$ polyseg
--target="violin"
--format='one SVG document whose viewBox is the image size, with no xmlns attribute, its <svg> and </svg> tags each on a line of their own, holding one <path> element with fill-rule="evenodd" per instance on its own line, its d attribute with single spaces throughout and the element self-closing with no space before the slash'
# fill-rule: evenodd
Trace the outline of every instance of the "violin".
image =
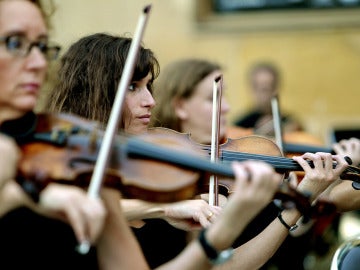
<svg viewBox="0 0 360 270">
<path fill-rule="evenodd" d="M 202 192 L 208 181 L 209 174 L 215 174 L 225 178 L 234 178 L 234 174 L 229 163 L 212 163 L 199 152 L 199 148 L 194 148 L 194 143 L 190 141 L 188 136 L 168 129 L 157 128 L 145 134 L 136 136 L 116 135 L 114 144 L 103 183 L 105 185 L 119 190 L 126 198 L 134 198 L 156 202 L 170 202 L 189 199 Z M 24 188 L 36 189 L 40 191 L 52 182 L 76 185 L 86 188 L 89 182 L 101 143 L 103 131 L 96 123 L 68 114 L 28 114 L 20 122 L 2 124 L 0 131 L 12 136 L 17 141 L 22 152 L 17 178 Z M 284 208 L 296 207 L 303 213 L 311 216 L 330 211 L 333 205 L 321 202 L 313 207 L 306 196 L 289 187 L 281 187 L 274 197 L 283 201 Z"/>
<path fill-rule="evenodd" d="M 96 122 L 86 120 L 70 114 L 40 114 L 28 113 L 22 118 L 15 121 L 4 122 L 0 131 L 13 137 L 17 142 L 22 152 L 22 156 L 19 165 L 16 179 L 28 193 L 39 192 L 51 182 L 76 185 L 84 188 L 88 187 L 89 183 L 101 144 L 104 131 Z M 127 140 L 127 136 L 123 135 L 116 138 L 115 144 L 105 176 L 104 185 L 121 191 L 124 197 L 141 199 L 156 202 L 170 202 L 192 198 L 198 193 L 198 189 L 202 182 L 201 173 L 197 170 L 184 169 L 171 164 L 162 164 L 147 160 L 147 166 L 136 161 L 132 162 L 123 161 L 119 146 Z M 177 181 L 170 181 L 176 177 Z"/>
<path fill-rule="evenodd" d="M 302 167 L 297 162 L 292 159 L 283 157 L 279 147 L 270 139 L 260 136 L 252 135 L 254 136 L 248 136 L 238 139 L 229 139 L 220 145 L 220 160 L 224 163 L 228 163 L 232 161 L 253 160 L 260 160 L 268 163 L 279 173 L 285 174 L 291 171 L 303 171 Z M 279 189 L 275 197 L 281 198 L 285 201 L 290 202 L 289 194 L 291 194 L 293 201 L 298 194 L 298 192 L 285 183 L 279 188 Z M 360 169 L 349 165 L 348 167 L 341 176 L 344 180 L 352 180 L 358 182 L 360 181 Z M 177 133 L 179 137 L 185 137 L 193 144 L 192 148 L 197 149 L 208 157 L 210 154 L 210 149 L 209 145 L 200 144 L 192 140 L 190 134 Z M 233 181 L 224 177 L 219 180 L 219 189 L 222 194 L 228 195 L 232 192 L 232 188 Z M 331 213 L 330 209 L 335 209 L 326 202 L 321 201 L 319 207 L 323 209 L 317 212 L 316 216 L 318 217 L 322 215 L 321 213 Z M 174 133 L 175 131 L 169 129 L 156 127 L 149 130 L 149 132 L 163 134 L 170 133 Z M 297 205 L 296 207 L 301 209 L 302 206 Z M 140 149 L 136 152 L 140 154 Z M 231 177 L 231 173 L 226 175 Z M 309 161 L 310 166 L 313 163 Z M 167 156 L 163 159 L 166 160 Z"/>
<path fill-rule="evenodd" d="M 228 139 L 228 144 L 222 144 L 220 148 L 220 157 L 223 162 L 221 164 L 228 164 L 232 161 L 239 160 L 261 160 L 266 162 L 273 166 L 278 172 L 283 173 L 289 170 L 302 170 L 302 167 L 293 160 L 284 158 L 287 162 L 291 162 L 291 166 L 297 167 L 288 167 L 280 163 L 276 165 L 276 157 L 258 154 L 251 154 L 225 150 L 224 147 L 235 146 L 240 148 L 248 146 L 243 148 L 255 152 L 260 149 L 264 150 L 265 143 L 269 150 L 274 151 L 275 148 L 280 156 L 279 148 L 271 140 L 258 136 L 254 136 L 251 141 L 245 140 L 240 141 Z M 308 194 L 301 194 L 295 189 L 291 187 L 284 181 L 273 198 L 280 200 L 283 208 L 291 208 L 295 207 L 307 217 L 326 215 L 335 211 L 335 206 L 328 202 L 319 200 L 313 207 L 309 205 L 309 198 Z M 183 166 L 196 166 L 198 167 L 207 166 L 210 164 L 201 164 L 196 160 L 190 159 L 187 155 L 183 156 L 178 152 L 172 154 L 168 153 L 164 156 L 163 150 L 153 146 L 144 144 L 144 142 L 136 141 L 134 137 L 129 142 L 131 149 L 128 154 L 133 155 L 137 155 L 150 158 L 155 156 L 163 161 L 169 160 Z M 200 144 L 191 140 L 190 134 L 181 133 L 167 128 L 155 127 L 157 128 L 150 128 L 147 135 L 141 135 L 140 138 L 147 136 L 150 132 L 152 138 L 159 137 L 161 142 L 163 137 L 167 140 L 176 136 L 176 140 L 183 140 L 190 141 L 192 145 L 191 148 L 196 149 L 206 156 L 209 156 L 210 147 L 207 145 Z M 225 195 L 229 195 L 232 192 L 231 187 L 233 183 L 233 173 L 231 169 L 219 167 L 220 171 L 214 168 L 203 169 L 209 172 L 220 174 L 222 177 L 219 182 L 220 188 L 227 190 Z M 211 163 L 210 165 L 215 167 L 220 163 Z M 275 163 L 271 162 L 271 158 L 275 158 Z M 230 146 L 230 141 L 232 142 Z"/>
<path fill-rule="evenodd" d="M 303 171 L 302 167 L 295 161 L 293 159 L 284 157 L 280 149 L 272 140 L 262 136 L 255 135 L 251 135 L 236 139 L 232 139 L 228 138 L 225 142 L 220 145 L 220 159 L 226 162 L 248 160 L 260 160 L 269 163 L 278 172 L 284 174 L 291 171 Z M 355 182 L 360 183 L 360 168 L 349 165 L 345 170 L 341 176 L 341 179 L 348 180 L 352 180 Z M 208 155 L 210 150 L 208 145 L 200 144 L 193 141 L 194 145 L 198 147 Z M 313 167 L 312 162 L 309 161 L 309 165 Z M 336 163 L 332 164 L 335 168 Z M 347 160 L 349 164 L 351 160 Z"/>
</svg>

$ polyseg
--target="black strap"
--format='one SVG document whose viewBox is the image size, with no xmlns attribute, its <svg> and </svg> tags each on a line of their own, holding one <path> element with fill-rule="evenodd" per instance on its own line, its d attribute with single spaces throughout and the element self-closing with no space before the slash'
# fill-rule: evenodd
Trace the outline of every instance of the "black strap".
<svg viewBox="0 0 360 270">
<path fill-rule="evenodd" d="M 203 231 L 202 229 L 199 235 L 199 241 L 203 249 L 209 260 L 214 260 L 218 257 L 218 253 L 208 242 L 205 237 L 205 230 L 206 232 L 205 228 Z"/>
</svg>

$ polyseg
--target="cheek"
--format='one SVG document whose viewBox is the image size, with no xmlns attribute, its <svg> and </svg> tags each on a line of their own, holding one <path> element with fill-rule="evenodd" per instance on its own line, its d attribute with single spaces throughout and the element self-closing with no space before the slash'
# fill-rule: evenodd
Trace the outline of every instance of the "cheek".
<svg viewBox="0 0 360 270">
<path fill-rule="evenodd" d="M 121 122 L 120 126 L 123 128 L 124 128 L 123 124 L 124 125 L 126 126 L 129 118 L 130 116 L 129 105 L 126 98 L 125 98 L 124 102 L 122 106 L 123 106 L 120 117 L 121 120 L 119 121 Z"/>
<path fill-rule="evenodd" d="M 203 102 L 203 104 L 197 104 L 197 106 L 193 106 L 190 115 L 191 121 L 193 124 L 195 128 L 201 128 L 207 130 L 211 130 L 212 122 L 212 105 Z"/>
<path fill-rule="evenodd" d="M 134 106 L 134 103 L 132 98 L 131 98 L 130 94 L 126 94 L 124 101 L 122 107 L 123 105 L 123 111 L 122 109 L 123 117 L 121 118 L 126 119 L 131 113 L 131 108 L 135 107 Z"/>
<path fill-rule="evenodd" d="M 14 89 L 16 84 L 16 80 L 19 76 L 20 75 L 16 73 L 16 69 L 8 64 L 6 60 L 0 60 L 0 82 L 1 82 L 0 86 L 0 90 L 1 100 L 4 100 L 7 96 L 7 98 L 11 98 L 8 94 Z"/>
</svg>

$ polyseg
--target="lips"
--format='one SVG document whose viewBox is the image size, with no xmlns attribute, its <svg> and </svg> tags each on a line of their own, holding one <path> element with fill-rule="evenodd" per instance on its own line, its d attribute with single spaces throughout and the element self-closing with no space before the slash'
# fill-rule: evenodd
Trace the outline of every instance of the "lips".
<svg viewBox="0 0 360 270">
<path fill-rule="evenodd" d="M 149 124 L 150 123 L 151 115 L 152 114 L 148 114 L 140 116 L 139 115 L 138 119 L 145 124 Z"/>
<path fill-rule="evenodd" d="M 35 93 L 39 91 L 40 87 L 40 84 L 39 83 L 35 83 L 34 81 L 34 83 L 30 82 L 31 83 L 27 83 L 21 84 L 21 87 L 26 90 L 26 91 Z"/>
</svg>

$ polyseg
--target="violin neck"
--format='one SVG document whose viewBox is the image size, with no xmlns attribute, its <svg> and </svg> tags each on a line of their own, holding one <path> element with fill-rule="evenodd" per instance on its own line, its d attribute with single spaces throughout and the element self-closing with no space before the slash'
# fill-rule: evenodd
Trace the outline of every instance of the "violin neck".
<svg viewBox="0 0 360 270">
<path fill-rule="evenodd" d="M 224 161 L 229 162 L 233 161 L 237 161 L 254 160 L 263 161 L 271 165 L 276 171 L 280 173 L 284 173 L 290 171 L 303 171 L 302 167 L 295 161 L 292 159 L 279 156 L 273 156 L 257 154 L 246 153 L 229 151 L 223 151 L 220 158 Z"/>
<path fill-rule="evenodd" d="M 266 162 L 272 166 L 278 173 L 285 173 L 291 171 L 303 171 L 303 168 L 294 160 L 289 158 L 273 156 L 226 151 L 222 151 L 220 158 L 223 162 L 217 163 L 212 162 L 208 159 L 194 154 L 181 151 L 174 150 L 151 143 L 135 138 L 129 138 L 126 144 L 120 144 L 120 155 L 126 155 L 133 158 L 152 159 L 199 171 L 231 178 L 234 178 L 234 174 L 229 162 L 234 161 L 257 160 Z M 345 171 L 343 175 L 346 179 L 352 180 L 360 183 L 360 168 L 349 166 Z M 313 168 L 313 163 L 309 161 L 309 165 Z M 334 162 L 334 167 L 337 165 Z"/>
<path fill-rule="evenodd" d="M 285 153 L 306 153 L 308 152 L 313 153 L 320 152 L 333 153 L 332 149 L 324 147 L 301 144 L 289 143 L 284 143 L 284 148 L 283 148 Z"/>
<path fill-rule="evenodd" d="M 201 156 L 200 156 L 182 151 L 179 151 L 160 146 L 135 138 L 130 138 L 125 145 L 120 145 L 121 149 L 121 154 L 126 155 L 131 158 L 152 159 L 194 170 L 196 171 L 205 172 L 226 177 L 232 178 L 236 177 L 235 176 L 232 169 L 230 165 L 226 164 L 210 162 L 211 161 Z"/>
<path fill-rule="evenodd" d="M 263 161 L 271 165 L 277 172 L 281 173 L 285 173 L 291 171 L 303 171 L 303 169 L 296 161 L 292 159 L 279 156 L 273 156 L 263 155 L 257 154 L 243 153 L 228 151 L 223 151 L 221 156 L 221 160 L 229 162 L 237 160 L 237 161 L 252 160 L 256 160 Z M 355 181 L 360 183 L 360 168 L 352 166 L 349 166 L 342 175 L 342 179 L 347 179 Z M 314 167 L 312 160 L 307 163 L 312 167 Z M 332 168 L 336 168 L 336 163 L 334 163 Z"/>
</svg>

